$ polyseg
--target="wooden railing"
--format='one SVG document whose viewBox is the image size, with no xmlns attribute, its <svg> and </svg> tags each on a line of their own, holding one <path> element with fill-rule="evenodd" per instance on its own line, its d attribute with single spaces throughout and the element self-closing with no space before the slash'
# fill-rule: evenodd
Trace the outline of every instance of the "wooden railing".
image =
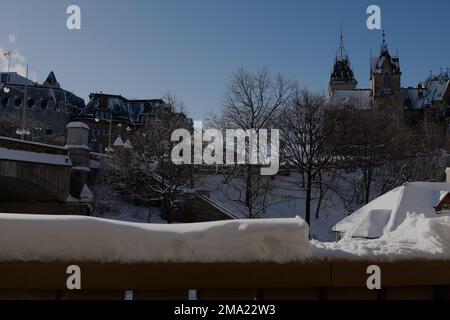
<svg viewBox="0 0 450 320">
<path fill-rule="evenodd" d="M 409 261 L 390 263 L 335 261 L 280 264 L 272 263 L 220 263 L 208 264 L 186 263 L 122 264 L 73 262 L 69 263 L 9 262 L 0 262 L 0 299 L 94 299 L 123 300 L 126 296 L 135 300 L 148 299 L 164 299 L 183 300 L 193 296 L 200 300 L 219 299 L 255 299 L 266 300 L 289 299 L 311 300 L 360 299 L 388 300 L 401 299 L 450 299 L 450 261 Z M 367 266 L 377 264 L 381 269 L 381 290 L 369 290 L 366 285 L 367 277 Z M 68 265 L 78 265 L 81 270 L 81 290 L 68 290 L 66 284 L 67 279 L 70 275 L 66 273 Z"/>
</svg>

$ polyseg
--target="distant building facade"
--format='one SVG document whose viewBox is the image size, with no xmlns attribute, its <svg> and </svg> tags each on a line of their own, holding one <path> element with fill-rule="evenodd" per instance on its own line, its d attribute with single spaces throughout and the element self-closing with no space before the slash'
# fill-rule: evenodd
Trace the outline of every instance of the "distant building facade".
<svg viewBox="0 0 450 320">
<path fill-rule="evenodd" d="M 450 115 L 450 72 L 441 70 L 439 75 L 431 75 L 424 81 L 413 87 L 405 88 L 401 86 L 401 78 L 402 74 L 399 57 L 390 55 L 384 32 L 379 55 L 370 58 L 370 88 L 359 89 L 350 64 L 350 60 L 344 49 L 341 31 L 339 52 L 336 56 L 329 84 L 330 103 L 334 105 L 354 107 L 362 109 L 379 109 L 394 113 L 398 112 L 402 114 L 407 123 L 413 124 L 419 122 L 426 123 L 442 123 L 447 132 Z"/>
<path fill-rule="evenodd" d="M 13 72 L 8 73 L 4 72 L 0 74 L 0 117 L 4 117 L 9 116 L 17 119 L 21 119 L 24 111 L 23 109 L 26 89 L 25 116 L 27 126 L 34 127 L 32 129 L 41 131 L 46 135 L 63 136 L 66 125 L 69 123 L 78 110 L 84 108 L 85 103 L 83 99 L 68 91 L 61 88 L 53 72 L 50 73 L 45 81 L 41 84 L 29 80 Z M 17 120 L 20 125 L 21 120 Z"/>
<path fill-rule="evenodd" d="M 142 126 L 151 125 L 153 121 L 170 121 L 170 117 L 176 114 L 181 115 L 186 118 L 186 121 L 192 121 L 180 113 L 176 113 L 171 106 L 167 104 L 161 99 L 145 99 L 131 100 L 119 95 L 100 93 L 91 93 L 89 97 L 90 101 L 77 115 L 76 119 L 85 123 L 90 127 L 89 146 L 93 152 L 105 153 L 109 145 L 113 146 L 118 139 L 126 141 L 130 133 Z"/>
</svg>

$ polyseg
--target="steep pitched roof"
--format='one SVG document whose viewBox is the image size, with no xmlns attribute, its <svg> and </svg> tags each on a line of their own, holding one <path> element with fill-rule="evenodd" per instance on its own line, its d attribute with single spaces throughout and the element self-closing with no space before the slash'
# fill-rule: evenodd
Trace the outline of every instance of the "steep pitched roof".
<svg viewBox="0 0 450 320">
<path fill-rule="evenodd" d="M 334 106 L 340 107 L 345 106 L 350 106 L 361 109 L 370 109 L 372 105 L 372 98 L 370 89 L 346 89 L 344 90 L 335 90 L 330 98 L 330 103 Z"/>
<path fill-rule="evenodd" d="M 60 84 L 59 83 L 56 79 L 56 77 L 53 71 L 51 71 L 48 76 L 46 80 L 45 80 L 43 84 L 44 86 L 55 87 L 60 88 Z"/>
</svg>

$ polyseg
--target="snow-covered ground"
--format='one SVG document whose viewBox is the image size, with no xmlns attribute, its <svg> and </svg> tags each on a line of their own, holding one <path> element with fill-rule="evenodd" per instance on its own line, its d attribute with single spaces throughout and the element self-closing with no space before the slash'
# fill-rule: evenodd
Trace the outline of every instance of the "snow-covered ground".
<svg viewBox="0 0 450 320">
<path fill-rule="evenodd" d="M 271 183 L 271 187 L 268 193 L 266 201 L 267 205 L 265 212 L 260 218 L 290 218 L 298 216 L 304 218 L 305 202 L 305 197 L 304 192 L 299 186 L 300 177 L 295 172 L 288 176 L 277 175 Z M 327 195 L 322 204 L 319 218 L 315 218 L 315 213 L 317 202 L 313 199 L 311 217 L 311 237 L 323 241 L 333 241 L 336 237 L 331 228 L 341 220 L 346 217 L 347 213 L 342 202 L 331 190 Z M 242 218 L 246 217 L 246 208 L 241 202 L 243 195 L 233 184 L 224 184 L 225 177 L 221 175 L 204 174 L 197 177 L 196 182 L 196 188 L 210 191 L 210 197 L 215 201 Z"/>
</svg>

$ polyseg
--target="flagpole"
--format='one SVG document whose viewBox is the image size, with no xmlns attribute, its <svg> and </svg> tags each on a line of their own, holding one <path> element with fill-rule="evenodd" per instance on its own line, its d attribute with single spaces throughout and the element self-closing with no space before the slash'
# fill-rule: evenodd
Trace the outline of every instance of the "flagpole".
<svg viewBox="0 0 450 320">
<path fill-rule="evenodd" d="M 25 115 L 27 103 L 27 96 L 28 78 L 28 66 L 27 64 L 26 73 L 25 88 L 24 93 L 24 97 L 22 113 L 22 132 L 21 139 L 24 140 L 25 136 L 26 129 L 25 128 Z"/>
<path fill-rule="evenodd" d="M 10 80 L 10 70 L 11 54 L 9 50 L 8 52 L 8 71 L 7 84 L 9 84 Z"/>
</svg>

